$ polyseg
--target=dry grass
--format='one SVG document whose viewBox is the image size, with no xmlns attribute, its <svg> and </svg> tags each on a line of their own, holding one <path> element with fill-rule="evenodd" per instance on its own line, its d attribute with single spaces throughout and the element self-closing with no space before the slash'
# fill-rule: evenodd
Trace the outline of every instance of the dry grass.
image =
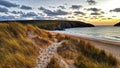
<svg viewBox="0 0 120 68">
<path fill-rule="evenodd" d="M 71 37 L 63 37 L 65 38 L 60 38 L 65 40 L 66 38 L 66 42 L 62 44 L 62 46 L 58 48 L 58 54 L 62 56 L 64 58 L 69 60 L 70 59 L 74 60 L 75 67 L 76 66 L 79 68 L 114 68 L 118 65 L 118 61 L 113 57 L 112 56 L 107 54 L 102 50 L 97 49 L 94 47 L 89 43 L 83 40 L 79 40 L 75 38 Z"/>
<path fill-rule="evenodd" d="M 62 68 L 57 61 L 57 60 L 54 56 L 53 59 L 52 57 L 50 62 L 46 68 Z"/>
<path fill-rule="evenodd" d="M 15 23 L 11 23 L 9 24 L 0 24 L 0 68 L 34 68 L 36 64 L 36 60 L 38 53 L 37 49 L 33 42 L 29 39 L 27 37 L 27 32 L 28 28 L 27 27 L 22 25 L 22 24 Z"/>
</svg>

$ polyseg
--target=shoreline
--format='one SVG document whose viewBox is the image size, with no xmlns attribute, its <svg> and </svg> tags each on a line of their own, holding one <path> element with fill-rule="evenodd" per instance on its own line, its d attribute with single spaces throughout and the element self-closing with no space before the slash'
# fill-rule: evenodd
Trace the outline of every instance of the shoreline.
<svg viewBox="0 0 120 68">
<path fill-rule="evenodd" d="M 120 62 L 120 43 L 119 42 L 115 42 L 104 40 L 92 38 L 87 37 L 77 36 L 66 34 L 65 35 L 79 39 L 84 40 L 91 44 L 96 48 L 101 49 L 99 50 L 103 50 L 107 53 L 110 54 L 114 57 L 118 59 Z"/>
<path fill-rule="evenodd" d="M 71 35 L 71 34 L 64 34 L 64 33 L 52 32 L 53 34 L 61 34 L 70 37 L 70 38 L 75 38 L 80 40 L 84 40 L 93 45 L 92 46 L 94 46 L 96 48 L 101 50 L 104 50 L 109 55 L 110 53 L 113 57 L 117 58 L 120 61 L 120 42 L 114 42 L 115 41 L 101 40 L 101 39 L 96 39 L 96 38 L 89 38 L 90 37 L 76 36 L 76 35 Z M 50 31 L 51 32 L 51 31 Z"/>
<path fill-rule="evenodd" d="M 111 40 L 106 40 L 95 38 L 88 37 L 75 35 L 62 33 L 50 31 L 47 32 L 51 32 L 55 34 L 60 34 L 68 36 L 77 38 L 82 39 L 88 41 L 93 41 L 101 43 L 113 45 L 118 46 L 120 46 L 120 42 L 110 41 Z"/>
</svg>

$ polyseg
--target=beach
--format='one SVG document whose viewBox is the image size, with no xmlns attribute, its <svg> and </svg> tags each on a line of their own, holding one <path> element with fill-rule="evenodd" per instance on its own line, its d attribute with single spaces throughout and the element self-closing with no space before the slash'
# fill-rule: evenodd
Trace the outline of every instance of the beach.
<svg viewBox="0 0 120 68">
<path fill-rule="evenodd" d="M 97 48 L 103 50 L 109 54 L 113 54 L 111 55 L 115 57 L 119 60 L 120 60 L 120 43 L 119 42 L 115 42 L 104 40 L 97 39 L 93 38 L 83 37 L 72 36 L 77 38 L 80 39 L 85 40 Z"/>
<path fill-rule="evenodd" d="M 97 48 L 101 50 L 104 50 L 107 54 L 111 54 L 112 56 L 116 58 L 120 61 L 120 42 L 116 42 L 105 40 L 98 39 L 86 37 L 73 35 L 68 34 L 64 34 L 62 35 L 69 36 L 71 38 L 75 38 L 79 40 L 84 40 L 91 44 L 93 45 L 91 46 L 95 46 L 93 47 Z M 52 32 L 56 34 L 58 33 L 54 32 Z M 61 32 L 60 34 L 62 34 Z"/>
</svg>

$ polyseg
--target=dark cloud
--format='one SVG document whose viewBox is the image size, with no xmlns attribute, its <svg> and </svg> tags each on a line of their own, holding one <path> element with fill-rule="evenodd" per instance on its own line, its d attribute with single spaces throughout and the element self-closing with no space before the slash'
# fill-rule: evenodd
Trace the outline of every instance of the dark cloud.
<svg viewBox="0 0 120 68">
<path fill-rule="evenodd" d="M 25 14 L 21 11 L 13 11 L 10 13 L 17 14 Z"/>
<path fill-rule="evenodd" d="M 97 2 L 94 0 L 87 0 L 87 3 L 90 5 L 95 5 Z"/>
<path fill-rule="evenodd" d="M 33 12 L 29 12 L 27 13 L 25 15 L 25 13 L 20 16 L 22 17 L 30 17 L 39 16 L 35 13 Z"/>
<path fill-rule="evenodd" d="M 79 9 L 82 8 L 82 5 L 73 5 L 69 8 L 75 9 Z"/>
<path fill-rule="evenodd" d="M 37 20 L 46 20 L 48 18 L 38 16 L 33 19 Z"/>
<path fill-rule="evenodd" d="M 83 17 L 87 19 L 89 17 Z"/>
<path fill-rule="evenodd" d="M 86 13 L 79 11 L 75 11 L 75 13 L 74 11 L 75 15 L 79 15 L 79 14 L 83 15 L 87 14 Z"/>
<path fill-rule="evenodd" d="M 120 8 L 116 8 L 112 10 L 109 11 L 112 12 L 120 12 Z"/>
<path fill-rule="evenodd" d="M 12 3 L 8 1 L 4 0 L 0 0 L 0 5 L 7 7 L 17 7 L 20 6 L 14 3 Z"/>
<path fill-rule="evenodd" d="M 111 16 L 114 17 L 118 17 L 116 16 Z"/>
<path fill-rule="evenodd" d="M 113 18 L 108 18 L 106 19 L 111 20 Z"/>
<path fill-rule="evenodd" d="M 5 13 L 9 12 L 8 11 L 8 10 L 9 9 L 0 7 L 0 12 Z"/>
<path fill-rule="evenodd" d="M 15 20 L 15 17 L 11 15 L 9 16 L 0 16 L 0 20 Z"/>
<path fill-rule="evenodd" d="M 58 8 L 65 9 L 66 9 L 65 6 L 58 6 Z"/>
<path fill-rule="evenodd" d="M 73 16 L 68 16 L 68 18 L 76 18 Z"/>
<path fill-rule="evenodd" d="M 99 17 L 99 18 L 103 18 L 105 16 L 102 15 L 100 16 Z"/>
<path fill-rule="evenodd" d="M 94 19 L 98 19 L 100 17 L 96 16 L 91 17 Z"/>
<path fill-rule="evenodd" d="M 105 14 L 105 12 L 103 11 L 101 11 L 101 14 Z"/>
<path fill-rule="evenodd" d="M 61 10 L 60 9 L 55 11 L 52 11 L 43 7 L 41 7 L 37 9 L 41 10 L 46 14 L 48 15 L 46 16 L 54 16 L 61 15 L 65 15 L 70 14 L 68 12 Z"/>
<path fill-rule="evenodd" d="M 108 18 L 101 18 L 102 20 L 106 20 Z"/>
<path fill-rule="evenodd" d="M 94 13 L 89 14 L 91 15 L 102 15 L 100 13 L 94 12 Z"/>
<path fill-rule="evenodd" d="M 96 12 L 100 11 L 102 9 L 94 8 L 88 8 L 87 11 L 91 11 Z"/>
<path fill-rule="evenodd" d="M 56 8 L 53 6 L 49 6 L 49 8 Z"/>
<path fill-rule="evenodd" d="M 49 10 L 43 7 L 41 7 L 37 9 L 47 11 Z M 50 6 L 49 5 L 49 7 L 50 7 Z"/>
<path fill-rule="evenodd" d="M 19 8 L 22 9 L 27 10 L 31 10 L 32 8 L 33 7 L 23 5 Z"/>
</svg>

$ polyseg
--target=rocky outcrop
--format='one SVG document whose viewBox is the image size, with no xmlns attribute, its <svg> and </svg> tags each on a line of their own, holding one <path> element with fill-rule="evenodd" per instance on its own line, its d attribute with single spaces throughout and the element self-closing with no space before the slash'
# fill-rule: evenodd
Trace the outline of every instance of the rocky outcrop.
<svg viewBox="0 0 120 68">
<path fill-rule="evenodd" d="M 115 26 L 120 26 L 120 22 L 114 25 Z"/>
</svg>

